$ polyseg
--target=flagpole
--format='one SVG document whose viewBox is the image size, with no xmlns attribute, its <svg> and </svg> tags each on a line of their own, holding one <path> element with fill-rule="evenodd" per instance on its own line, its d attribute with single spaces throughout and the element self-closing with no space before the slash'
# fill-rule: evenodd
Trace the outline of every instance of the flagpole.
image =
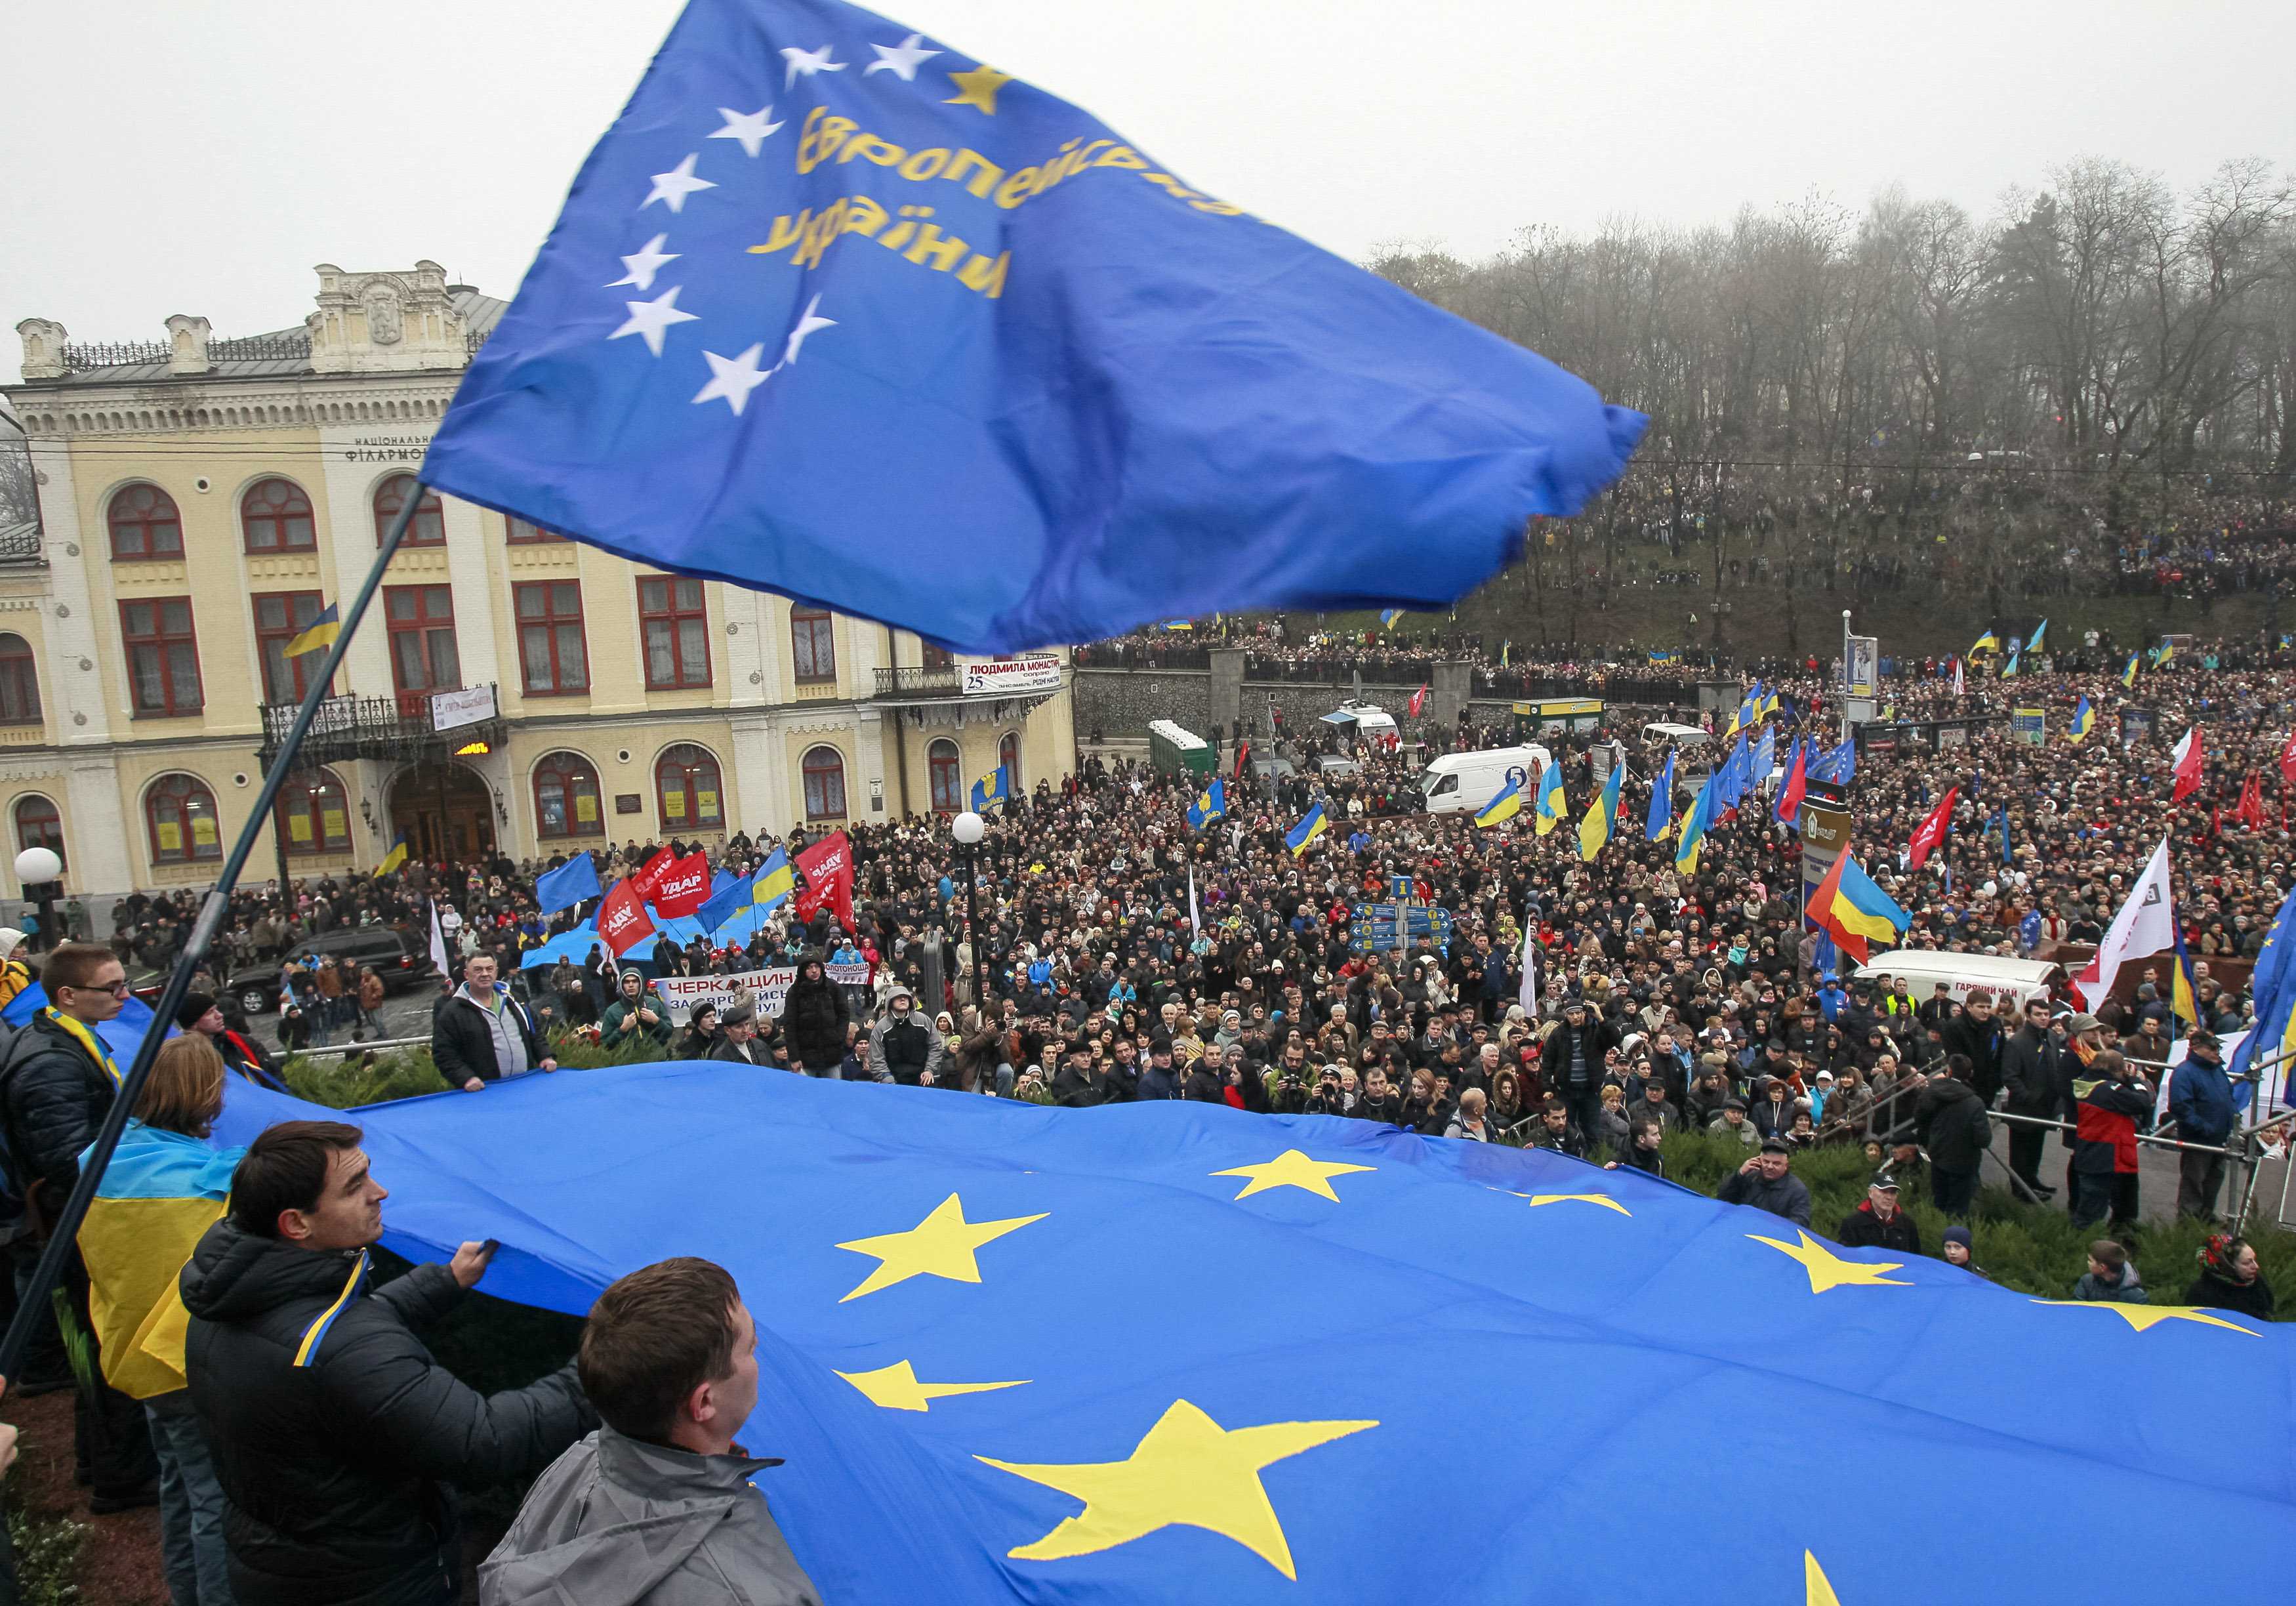
<svg viewBox="0 0 2296 1606">
<path fill-rule="evenodd" d="M 287 775 L 362 619 L 428 489 L 419 482 L 394 517 L 328 651 L 325 661 L 308 686 L 251 805 L 249 815 L 205 900 L 154 1010 L 153 1028 L 145 1035 L 96 1136 L 79 1168 L 78 1179 L 54 1225 L 0 1346 L 0 1377 L 16 1377 L 37 1322 L 48 1307 L 50 1294 L 146 1081 L 167 1031 L 190 989 L 191 979 L 220 929 L 234 889 Z"/>
</svg>

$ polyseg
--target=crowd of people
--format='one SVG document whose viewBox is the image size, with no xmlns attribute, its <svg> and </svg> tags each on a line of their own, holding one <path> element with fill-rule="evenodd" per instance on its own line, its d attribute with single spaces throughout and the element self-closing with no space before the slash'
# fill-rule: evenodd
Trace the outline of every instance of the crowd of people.
<svg viewBox="0 0 2296 1606">
<path fill-rule="evenodd" d="M 356 1298 L 381 1195 L 349 1125 L 299 1123 L 220 1160 L 201 1142 L 226 1076 L 274 1077 L 277 1058 L 226 983 L 240 963 L 283 961 L 282 1048 L 315 1029 L 370 1028 L 363 978 L 300 963 L 322 932 L 379 925 L 426 943 L 435 906 L 450 950 L 430 1026 L 433 1063 L 455 1089 L 551 1069 L 570 1030 L 629 1059 L 686 1057 L 1070 1107 L 1159 1099 L 1346 1118 L 1664 1174 L 1669 1134 L 1705 1132 L 1744 1153 L 1721 1197 L 1812 1225 L 1795 1154 L 1838 1145 L 1871 1168 L 1865 1200 L 1829 1229 L 1841 1242 L 1972 1262 L 1969 1222 L 1995 1129 L 2007 1124 L 2009 1186 L 2100 1230 L 2074 1298 L 2140 1299 L 2138 1135 L 2153 1128 L 2165 1076 L 2169 1130 L 2185 1143 L 2173 1209 L 2216 1225 L 2187 1299 L 2268 1320 L 2275 1302 L 2252 1248 L 2227 1232 L 2226 1149 L 2241 1125 L 2220 1041 L 2249 1024 L 2251 969 L 2292 879 L 2281 758 L 2296 718 L 2296 675 L 2267 655 L 2204 643 L 2123 684 L 2118 646 L 2070 642 L 2002 681 L 1984 664 L 1904 663 L 1882 694 L 1903 715 L 1978 722 L 1965 744 L 1865 753 L 1845 790 L 1856 858 L 1909 917 L 1902 946 L 2024 956 L 2098 940 L 2164 837 L 2174 856 L 2176 914 L 2194 961 L 2195 1020 L 2177 1019 L 2165 974 L 2141 975 L 2094 1005 L 1933 988 L 1841 965 L 1800 920 L 1801 842 L 1759 794 L 1709 832 L 1693 866 L 1646 832 L 1656 761 L 1629 730 L 1555 741 L 1567 805 L 1562 830 L 1398 809 L 1416 759 L 1324 727 L 1273 744 L 1292 769 L 1232 773 L 1225 816 L 1190 827 L 1201 779 L 1099 753 L 999 808 L 969 857 L 939 820 L 847 826 L 856 878 L 851 923 L 828 901 L 783 904 L 749 939 L 521 963 L 585 912 L 540 910 L 535 879 L 561 862 L 493 863 L 241 888 L 129 1131 L 144 1177 L 196 1207 L 170 1218 L 188 1340 L 154 1369 L 136 1335 L 175 1282 L 85 1233 L 69 1287 L 109 1386 L 83 1392 L 82 1430 L 98 1510 L 160 1500 L 179 1602 L 437 1601 L 454 1580 L 432 1476 L 547 1473 L 489 1575 L 493 1601 L 547 1600 L 541 1579 L 593 1530 L 600 1485 L 699 1489 L 686 1455 L 724 1478 L 741 1415 L 748 1314 L 706 1267 L 652 1268 L 664 1287 L 628 1300 L 629 1350 L 594 1317 L 578 1372 L 484 1400 L 436 1366 L 408 1330 L 484 1275 L 484 1246 Z M 0 1053 L 0 1135 L 25 1196 L 20 1272 L 109 1105 L 114 1084 L 91 1030 L 119 1008 L 130 967 L 170 964 L 197 910 L 186 892 L 121 900 L 111 940 L 50 953 L 43 974 L 52 1004 Z M 1837 741 L 1830 664 L 1767 662 L 1783 755 L 1795 733 Z M 681 1018 L 650 980 L 795 968 L 779 1004 L 731 987 Z M 1575 827 L 1598 794 L 1596 748 L 1627 766 L 1620 817 L 1590 858 Z M 2199 791 L 2171 803 L 2168 745 L 2197 725 L 2209 758 Z M 1507 729 L 1406 722 L 1420 750 L 1499 745 Z M 1907 850 L 1914 828 L 1956 787 L 1954 830 L 1918 869 Z M 709 845 L 718 866 L 742 875 L 803 832 Z M 775 1599 L 806 1599 L 802 1571 L 754 1535 Z M 631 841 L 596 853 L 606 883 L 636 873 L 658 845 Z M 363 1433 L 398 1445 L 389 1476 L 345 1455 Z M 1930 1246 L 1904 1202 L 1923 1193 L 1955 1225 Z M 1403 946 L 1373 948 L 1364 904 L 1392 909 Z M 1320 802 L 1330 827 L 1297 853 L 1285 835 Z M 2011 707 L 2046 710 L 2042 741 L 2012 733 Z M 56 1387 L 70 1372 L 53 1346 L 25 1384 Z M 2099 724 L 2075 743 L 2066 720 L 2087 698 Z M 1357 767 L 1333 775 L 1312 760 L 1344 748 Z"/>
</svg>

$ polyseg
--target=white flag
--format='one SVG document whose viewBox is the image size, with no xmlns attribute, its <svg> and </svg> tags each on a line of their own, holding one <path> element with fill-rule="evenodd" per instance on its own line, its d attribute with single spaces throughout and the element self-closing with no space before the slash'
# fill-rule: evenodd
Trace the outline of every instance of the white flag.
<svg viewBox="0 0 2296 1606">
<path fill-rule="evenodd" d="M 452 971 L 447 950 L 440 924 L 437 903 L 434 899 L 430 905 L 430 955 L 442 979 L 451 977 Z"/>
<path fill-rule="evenodd" d="M 1201 935 L 1201 923 L 1198 908 L 1196 889 L 1192 863 L 1189 867 L 1189 914 L 1192 934 Z"/>
<path fill-rule="evenodd" d="M 1521 962 L 1521 978 L 1519 988 L 1519 1001 L 1534 1025 L 1538 1016 L 1538 985 L 1535 958 L 1538 922 L 1535 912 L 1526 922 Z"/>
<path fill-rule="evenodd" d="M 2087 1011 L 2093 1012 L 2110 993 L 2115 975 L 2125 962 L 2147 958 L 2174 947 L 2175 937 L 2168 846 L 2165 839 L 2156 848 L 2126 902 L 2115 916 L 2089 965 L 2072 979 L 2071 986 Z"/>
</svg>

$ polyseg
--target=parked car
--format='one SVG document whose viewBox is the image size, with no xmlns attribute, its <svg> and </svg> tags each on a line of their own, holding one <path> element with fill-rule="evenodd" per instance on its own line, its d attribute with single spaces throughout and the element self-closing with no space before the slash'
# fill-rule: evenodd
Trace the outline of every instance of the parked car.
<svg viewBox="0 0 2296 1606">
<path fill-rule="evenodd" d="M 438 976 L 425 939 L 404 935 L 388 927 L 340 928 L 314 935 L 297 946 L 290 956 L 300 961 L 306 955 L 331 955 L 357 967 L 373 968 L 389 990 L 399 991 Z M 283 972 L 280 961 L 267 961 L 239 970 L 229 979 L 228 988 L 250 1016 L 278 1008 Z"/>
<path fill-rule="evenodd" d="M 1325 776 L 1352 776 L 1361 774 L 1361 765 L 1353 758 L 1339 755 L 1322 755 L 1316 760 L 1319 772 Z"/>
</svg>

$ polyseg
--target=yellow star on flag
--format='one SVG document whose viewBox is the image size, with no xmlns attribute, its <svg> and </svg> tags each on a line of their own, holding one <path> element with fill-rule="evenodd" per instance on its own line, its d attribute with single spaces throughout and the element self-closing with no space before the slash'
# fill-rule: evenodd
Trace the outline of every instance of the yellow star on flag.
<svg viewBox="0 0 2296 1606">
<path fill-rule="evenodd" d="M 1806 1606 L 1840 1606 L 1839 1598 L 1824 1570 L 1812 1553 L 1805 1550 Z"/>
<path fill-rule="evenodd" d="M 1031 1380 L 969 1383 L 926 1383 L 916 1379 L 910 1361 L 905 1359 L 870 1372 L 837 1372 L 837 1375 L 852 1385 L 874 1405 L 890 1409 L 926 1413 L 932 1400 L 1024 1385 Z"/>
<path fill-rule="evenodd" d="M 838 1243 L 834 1247 L 876 1258 L 882 1264 L 839 1302 L 843 1303 L 922 1274 L 978 1284 L 981 1281 L 975 1258 L 976 1250 L 1013 1231 L 1046 1218 L 1046 1213 L 987 1222 L 967 1223 L 958 1194 L 953 1192 L 914 1229 Z"/>
<path fill-rule="evenodd" d="M 996 112 L 996 97 L 1000 87 L 1013 77 L 982 63 L 964 72 L 953 72 L 947 75 L 961 92 L 943 103 L 955 105 L 972 105 L 991 117 Z"/>
<path fill-rule="evenodd" d="M 1377 1168 L 1346 1163 L 1316 1161 L 1297 1149 L 1290 1149 L 1269 1162 L 1229 1168 L 1209 1174 L 1215 1176 L 1247 1177 L 1250 1179 L 1235 1197 L 1239 1200 L 1279 1187 L 1296 1187 L 1335 1202 L 1341 1201 L 1330 1184 L 1330 1178 L 1345 1174 L 1371 1172 Z"/>
<path fill-rule="evenodd" d="M 1533 1208 L 1567 1202 L 1583 1202 L 1608 1209 L 1631 1217 L 1632 1212 L 1612 1197 L 1598 1192 L 1526 1194 L 1515 1192 L 1514 1196 L 1526 1199 Z"/>
<path fill-rule="evenodd" d="M 2116 1302 L 2035 1299 L 2035 1304 L 2105 1310 L 2122 1316 L 2136 1332 L 2145 1332 L 2162 1322 L 2180 1320 L 2216 1326 L 2250 1336 L 2260 1336 L 2252 1330 L 2199 1307 L 2126 1304 Z"/>
<path fill-rule="evenodd" d="M 1800 1263 L 1808 1274 L 1813 1294 L 1819 1294 L 1838 1287 L 1877 1285 L 1910 1286 L 1910 1282 L 1882 1274 L 1903 1268 L 1903 1263 L 1863 1262 L 1846 1259 L 1837 1255 L 1807 1232 L 1798 1229 L 1800 1247 L 1759 1234 L 1747 1234 L 1751 1239 L 1768 1245 Z"/>
<path fill-rule="evenodd" d="M 1265 1467 L 1328 1442 L 1380 1425 L 1375 1420 L 1283 1422 L 1225 1430 L 1199 1407 L 1183 1398 L 1173 1403 L 1125 1460 L 1103 1463 L 1054 1464 L 1013 1463 L 978 1455 L 982 1463 L 1083 1501 L 1085 1511 L 1059 1523 L 1045 1537 L 1006 1553 L 1014 1560 L 1051 1561 L 1103 1552 L 1172 1525 L 1193 1526 L 1229 1538 L 1250 1550 L 1293 1582 L 1298 1577 L 1287 1540 L 1259 1475 Z"/>
</svg>

